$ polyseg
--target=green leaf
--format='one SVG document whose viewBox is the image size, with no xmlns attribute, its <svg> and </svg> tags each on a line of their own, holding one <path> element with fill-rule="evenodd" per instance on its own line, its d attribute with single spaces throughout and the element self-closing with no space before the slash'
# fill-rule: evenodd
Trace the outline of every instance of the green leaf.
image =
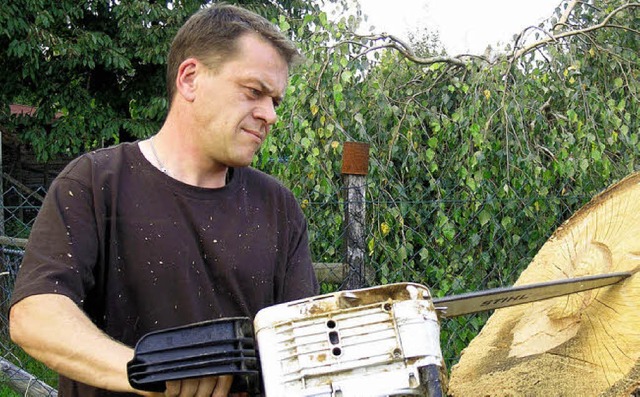
<svg viewBox="0 0 640 397">
<path fill-rule="evenodd" d="M 478 215 L 478 219 L 481 225 L 481 226 L 485 226 L 490 220 L 491 218 L 491 214 L 490 212 L 486 210 L 482 210 Z"/>
</svg>

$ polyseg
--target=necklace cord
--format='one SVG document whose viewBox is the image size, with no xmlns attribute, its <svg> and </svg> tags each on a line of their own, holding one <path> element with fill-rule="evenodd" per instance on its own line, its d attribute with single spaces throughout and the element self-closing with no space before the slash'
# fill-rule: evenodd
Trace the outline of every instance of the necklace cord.
<svg viewBox="0 0 640 397">
<path fill-rule="evenodd" d="M 150 147 L 155 160 L 158 166 L 161 171 L 162 172 L 168 175 L 169 175 L 167 168 L 164 166 L 159 157 L 157 153 L 154 145 L 153 140 L 156 136 L 152 136 L 149 140 L 150 144 Z M 225 184 L 228 184 L 231 178 L 231 171 L 230 173 L 228 168 L 225 174 Z"/>
<path fill-rule="evenodd" d="M 160 160 L 155 148 L 153 141 L 154 137 L 156 136 L 152 136 L 149 141 L 151 149 L 157 164 L 159 168 L 163 173 L 168 174 L 168 170 L 167 169 Z"/>
</svg>

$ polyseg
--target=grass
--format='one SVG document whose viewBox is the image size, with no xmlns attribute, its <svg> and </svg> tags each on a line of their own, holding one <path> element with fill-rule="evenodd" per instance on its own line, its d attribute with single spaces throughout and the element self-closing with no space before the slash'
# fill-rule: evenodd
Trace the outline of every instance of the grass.
<svg viewBox="0 0 640 397">
<path fill-rule="evenodd" d="M 0 397 L 19 397 L 22 395 L 21 394 L 4 385 L 5 384 L 0 384 Z"/>
</svg>

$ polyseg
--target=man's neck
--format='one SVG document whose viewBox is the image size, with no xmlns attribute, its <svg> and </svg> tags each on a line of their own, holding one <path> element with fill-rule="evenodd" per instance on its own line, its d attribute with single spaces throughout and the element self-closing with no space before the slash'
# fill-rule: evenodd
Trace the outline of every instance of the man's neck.
<svg viewBox="0 0 640 397">
<path fill-rule="evenodd" d="M 186 184 L 206 188 L 219 188 L 225 186 L 228 181 L 229 173 L 229 167 L 216 164 L 209 159 L 204 157 L 202 153 L 196 145 L 192 143 L 187 134 L 183 136 L 176 130 L 165 124 L 157 134 L 146 140 L 140 142 L 140 149 L 147 160 L 157 168 L 169 176 Z"/>
</svg>

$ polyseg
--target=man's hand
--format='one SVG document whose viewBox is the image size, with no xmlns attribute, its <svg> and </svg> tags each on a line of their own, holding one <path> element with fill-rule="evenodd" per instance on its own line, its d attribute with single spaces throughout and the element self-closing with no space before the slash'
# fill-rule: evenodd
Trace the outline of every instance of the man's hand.
<svg viewBox="0 0 640 397">
<path fill-rule="evenodd" d="M 174 381 L 170 381 L 166 382 L 166 388 L 164 396 L 169 397 L 227 397 L 232 384 L 233 376 L 227 375 L 225 376 L 196 378 Z"/>
</svg>

